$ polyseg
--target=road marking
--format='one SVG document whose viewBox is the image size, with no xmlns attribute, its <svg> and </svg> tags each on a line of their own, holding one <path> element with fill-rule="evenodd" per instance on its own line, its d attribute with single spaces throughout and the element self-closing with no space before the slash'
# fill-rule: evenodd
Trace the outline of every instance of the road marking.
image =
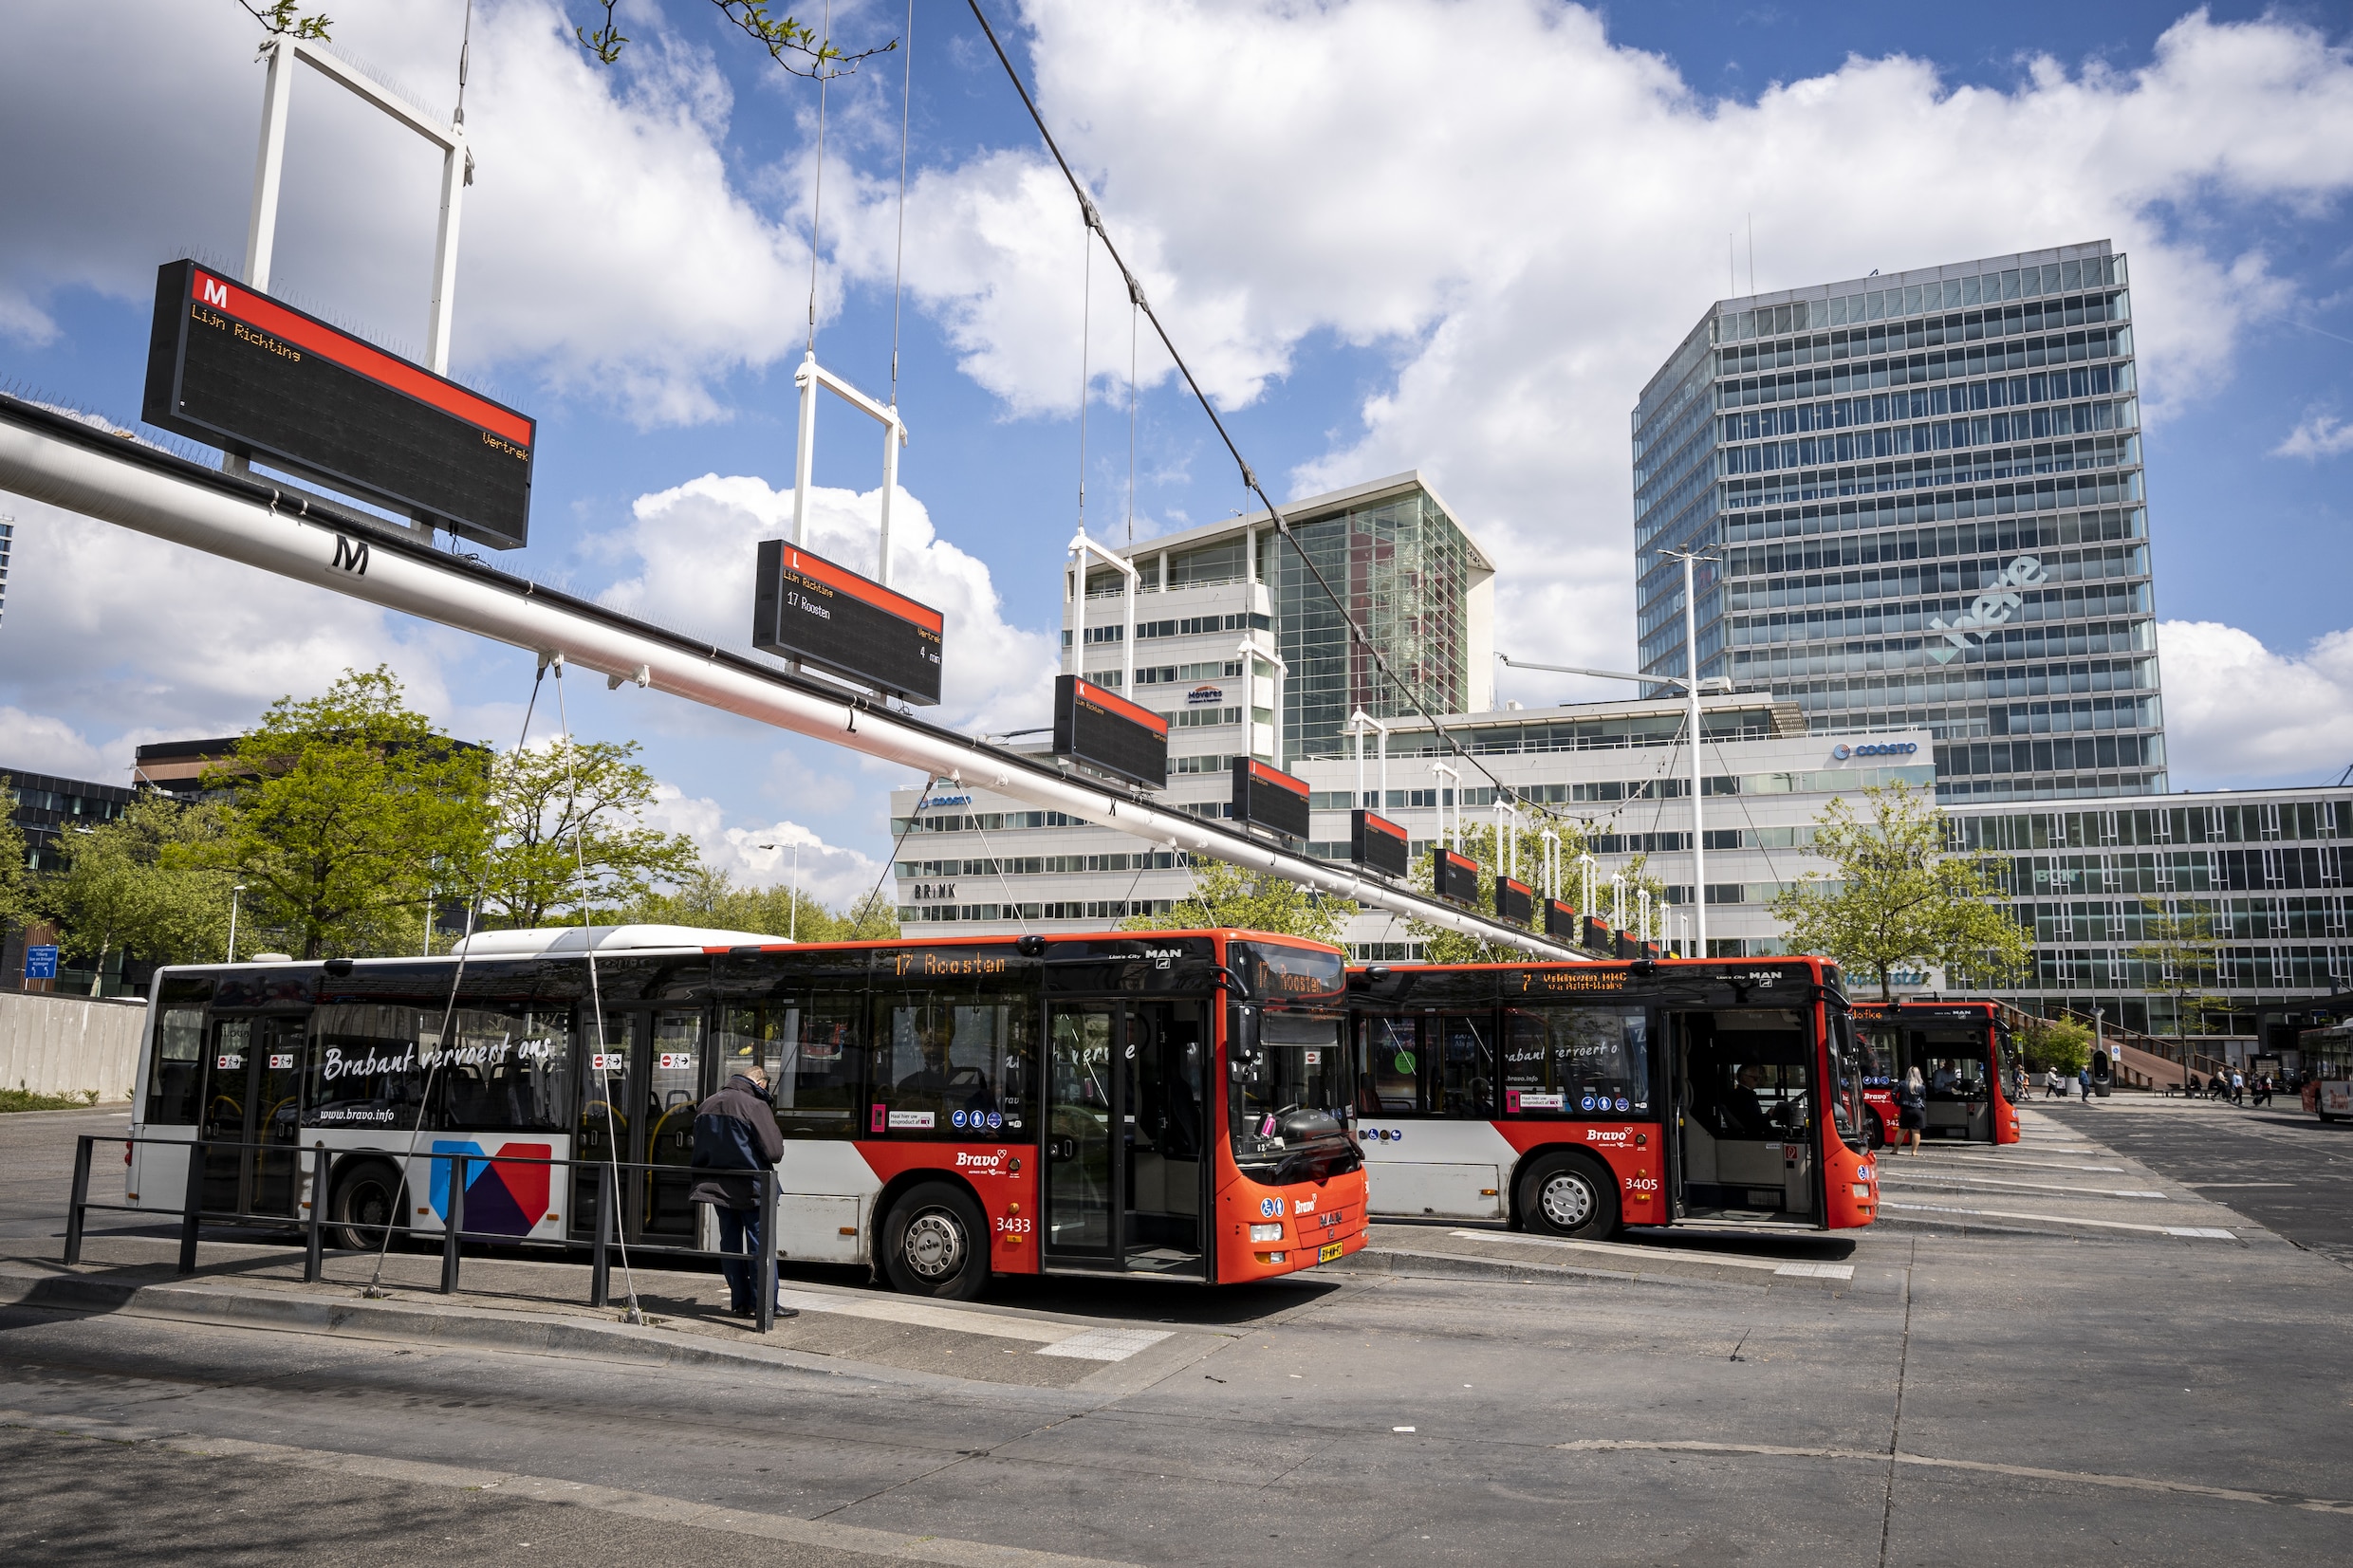
<svg viewBox="0 0 2353 1568">
<path fill-rule="evenodd" d="M 2259 1188 L 2285 1188 L 2299 1185 L 2286 1182 L 2189 1182 L 2180 1184 L 2186 1187 L 2199 1190 L 2223 1188 L 2235 1189 Z"/>
<path fill-rule="evenodd" d="M 1126 1359 L 1139 1352 L 1172 1337 L 1169 1331 L 1100 1328 L 1084 1332 L 1041 1348 L 1034 1354 L 1111 1362 Z"/>
<path fill-rule="evenodd" d="M 2092 1165 L 2071 1162 L 2015 1159 L 1980 1155 L 1949 1155 L 1943 1157 L 1957 1165 L 1979 1165 L 2009 1169 L 2043 1169 L 2121 1174 L 2125 1168 L 2118 1165 Z"/>
<path fill-rule="evenodd" d="M 324 1449 L 306 1449 L 184 1432 L 172 1433 L 108 1421 L 0 1409 L 0 1427 L 54 1432 L 106 1442 L 146 1444 L 193 1456 L 278 1463 L 328 1473 L 460 1489 L 496 1489 L 505 1496 L 594 1509 L 642 1519 L 882 1559 L 953 1565 L 956 1568 L 1131 1568 L 1130 1564 L 957 1539 L 915 1535 L 794 1517 L 724 1509 L 674 1497 L 544 1477 Z"/>
<path fill-rule="evenodd" d="M 2140 1199 L 2161 1199 L 2167 1195 L 2161 1191 L 2141 1190 L 2111 1190 L 2026 1182 L 2012 1182 L 1988 1177 L 1940 1175 L 1926 1171 L 1904 1171 L 1900 1173 L 1890 1171 L 1883 1163 L 1881 1173 L 1882 1185 L 1891 1183 L 1908 1185 L 1918 1180 L 1952 1186 L 2005 1189 L 2017 1190 Z"/>
<path fill-rule="evenodd" d="M 1685 1452 L 1823 1459 L 1951 1469 L 2139 1491 L 2167 1493 L 2331 1513 L 2353 1513 L 2353 1502 L 2272 1493 L 2098 1472 L 2083 1472 L 1907 1453 L 1840 1448 L 1732 1444 L 1695 1441 L 1600 1440 L 1570 1441 L 1554 1446 L 1558 1450 L 1597 1452 L 1619 1451 Z"/>
<path fill-rule="evenodd" d="M 2098 1220 L 2072 1216 L 1973 1209 L 1891 1201 L 1883 1198 L 1880 1205 L 1881 1209 L 2009 1219 L 2041 1223 L 2071 1225 L 2197 1239 L 2240 1240 L 2233 1231 L 2216 1227 L 2176 1227 Z"/>
<path fill-rule="evenodd" d="M 1710 1252 L 1536 1236 L 1502 1231 L 1455 1230 L 1449 1233 L 1454 1238 L 1594 1253 L 1651 1262 L 1693 1263 L 1770 1272 L 1782 1277 L 1852 1280 L 1852 1264 L 1783 1263 L 1768 1258 L 1751 1258 Z"/>
<path fill-rule="evenodd" d="M 1843 1264 L 1815 1263 L 1791 1263 L 1779 1265 L 1774 1271 L 1777 1276 L 1795 1278 L 1815 1278 L 1851 1281 L 1854 1275 L 1854 1265 Z"/>
<path fill-rule="evenodd" d="M 1068 1339 L 1078 1333 L 1068 1325 L 943 1307 L 899 1298 L 869 1299 L 787 1289 L 779 1291 L 779 1303 L 800 1310 L 1049 1344 Z"/>
</svg>

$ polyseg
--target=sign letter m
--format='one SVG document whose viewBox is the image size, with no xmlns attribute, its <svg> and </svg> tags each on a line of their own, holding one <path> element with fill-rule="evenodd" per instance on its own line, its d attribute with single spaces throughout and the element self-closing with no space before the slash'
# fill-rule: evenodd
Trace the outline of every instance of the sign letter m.
<svg viewBox="0 0 2353 1568">
<path fill-rule="evenodd" d="M 369 558 L 369 544 L 364 541 L 356 541 L 338 533 L 332 567 L 357 575 L 365 575 Z"/>
<path fill-rule="evenodd" d="M 205 304 L 221 308 L 227 308 L 229 302 L 228 286 L 225 283 L 207 277 L 199 282 L 199 294 Z"/>
</svg>

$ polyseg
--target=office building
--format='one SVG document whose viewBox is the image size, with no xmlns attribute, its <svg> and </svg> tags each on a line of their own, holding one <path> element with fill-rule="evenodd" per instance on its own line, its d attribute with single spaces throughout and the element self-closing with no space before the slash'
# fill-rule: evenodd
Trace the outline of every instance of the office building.
<svg viewBox="0 0 2353 1568">
<path fill-rule="evenodd" d="M 2126 259 L 2103 241 L 1717 302 L 1642 391 L 1633 413 L 1638 643 L 1641 671 L 1673 675 L 1685 669 L 1681 565 L 1667 551 L 1707 550 L 1695 594 L 1699 670 L 1795 702 L 1817 733 L 1918 724 L 1935 735 L 1938 796 L 1950 803 L 2163 794 L 2167 784 Z"/>
<path fill-rule="evenodd" d="M 35 874 L 62 869 L 66 859 L 60 847 L 65 836 L 118 819 L 136 795 L 130 788 L 21 770 L 0 770 L 7 790 L 9 820 L 24 836 L 27 869 Z M 25 989 L 26 948 L 28 938 L 36 943 L 55 941 L 54 930 L 42 921 L 32 931 L 9 921 L 0 921 L 0 987 Z M 140 984 L 154 966 L 139 964 L 118 950 L 109 956 L 102 985 L 118 994 L 126 983 Z M 53 982 L 33 982 L 33 988 L 62 990 L 71 994 L 93 994 L 91 971 L 67 966 Z"/>
<path fill-rule="evenodd" d="M 0 617 L 4 617 L 10 562 L 13 545 L 13 518 L 0 514 Z"/>
</svg>

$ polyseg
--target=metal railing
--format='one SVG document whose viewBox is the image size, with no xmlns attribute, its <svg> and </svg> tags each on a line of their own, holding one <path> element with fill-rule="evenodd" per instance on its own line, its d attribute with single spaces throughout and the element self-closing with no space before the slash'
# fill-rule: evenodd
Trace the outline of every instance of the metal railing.
<svg viewBox="0 0 2353 1568">
<path fill-rule="evenodd" d="M 207 1224 L 302 1229 L 305 1245 L 304 1283 L 317 1283 L 324 1278 L 326 1229 L 377 1235 L 380 1243 L 411 1227 L 398 1221 L 399 1208 L 382 1224 L 325 1218 L 329 1173 L 336 1161 L 374 1157 L 401 1167 L 400 1190 L 406 1191 L 409 1161 L 450 1162 L 448 1210 L 442 1231 L 439 1294 L 454 1295 L 460 1287 L 464 1243 L 576 1250 L 578 1242 L 465 1229 L 466 1191 L 470 1171 L 476 1166 L 542 1166 L 568 1170 L 586 1168 L 597 1172 L 597 1226 L 590 1250 L 589 1307 L 610 1306 L 610 1255 L 624 1246 L 614 1235 L 621 1171 L 670 1174 L 746 1175 L 756 1180 L 760 1244 L 753 1255 L 756 1331 L 772 1332 L 778 1285 L 777 1248 L 778 1184 L 773 1167 L 739 1171 L 701 1171 L 676 1165 L 588 1158 L 563 1158 L 373 1148 L 343 1149 L 277 1142 L 84 1134 L 77 1137 L 64 1263 L 80 1264 L 87 1214 L 94 1211 L 155 1214 L 154 1208 L 92 1201 L 89 1187 L 96 1143 L 149 1144 L 188 1150 L 176 1272 L 183 1277 L 196 1273 L 200 1227 Z M 309 1198 L 302 1214 L 208 1209 L 203 1207 L 204 1176 L 211 1153 L 232 1151 L 252 1153 L 308 1162 Z M 655 1240 L 626 1244 L 663 1257 L 745 1258 L 744 1254 Z"/>
</svg>

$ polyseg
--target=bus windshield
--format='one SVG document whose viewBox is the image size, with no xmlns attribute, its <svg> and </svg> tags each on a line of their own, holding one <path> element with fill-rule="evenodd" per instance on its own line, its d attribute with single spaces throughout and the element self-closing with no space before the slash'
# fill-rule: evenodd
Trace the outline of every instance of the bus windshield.
<svg viewBox="0 0 2353 1568">
<path fill-rule="evenodd" d="M 1355 1149 L 1345 1128 L 1349 1078 L 1343 1046 L 1344 1016 L 1339 1009 L 1279 1008 L 1239 1010 L 1244 1026 L 1233 1054 L 1228 1107 L 1235 1162 L 1254 1180 L 1275 1183 L 1320 1179 L 1356 1167 Z"/>
</svg>

